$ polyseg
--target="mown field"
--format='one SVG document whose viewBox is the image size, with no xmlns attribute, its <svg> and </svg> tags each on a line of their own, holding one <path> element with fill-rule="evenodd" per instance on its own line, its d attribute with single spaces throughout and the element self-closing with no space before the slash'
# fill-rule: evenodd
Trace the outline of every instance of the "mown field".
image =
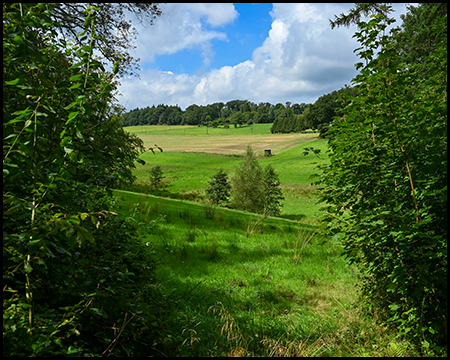
<svg viewBox="0 0 450 360">
<path fill-rule="evenodd" d="M 317 139 L 314 134 L 291 134 L 298 145 L 280 145 L 285 150 L 275 151 L 272 157 L 261 156 L 260 165 L 271 164 L 279 175 L 286 198 L 281 216 L 265 219 L 258 215 L 225 208 L 214 207 L 202 202 L 204 190 L 211 176 L 221 168 L 232 174 L 234 168 L 242 159 L 241 155 L 250 141 L 257 143 L 259 137 L 270 137 L 261 126 L 254 125 L 254 134 L 250 134 L 238 141 L 239 134 L 196 134 L 206 128 L 166 129 L 154 127 L 155 132 L 162 131 L 168 134 L 152 134 L 152 127 L 126 128 L 142 137 L 148 146 L 158 143 L 165 151 L 141 155 L 147 165 L 138 165 L 136 172 L 138 180 L 132 191 L 115 190 L 117 213 L 131 216 L 139 227 L 142 244 L 157 260 L 158 286 L 164 296 L 164 309 L 153 325 L 159 329 L 157 338 L 153 340 L 152 350 L 163 356 L 388 356 L 411 355 L 408 344 L 396 339 L 388 329 L 375 324 L 373 315 L 367 316 L 358 300 L 358 272 L 342 257 L 342 245 L 321 235 L 322 224 L 318 221 L 320 204 L 317 204 L 317 191 L 311 184 L 310 175 L 317 171 L 315 166 L 326 161 L 325 140 Z M 148 185 L 149 169 L 160 164 L 166 177 L 167 190 L 152 195 Z M 198 143 L 208 143 L 213 151 L 185 152 L 179 149 Z M 220 151 L 220 138 L 234 137 L 235 146 L 231 152 Z M 319 158 L 312 154 L 303 157 L 304 146 L 321 148 L 323 155 Z M 177 133 L 186 131 L 194 131 L 189 135 Z"/>
</svg>

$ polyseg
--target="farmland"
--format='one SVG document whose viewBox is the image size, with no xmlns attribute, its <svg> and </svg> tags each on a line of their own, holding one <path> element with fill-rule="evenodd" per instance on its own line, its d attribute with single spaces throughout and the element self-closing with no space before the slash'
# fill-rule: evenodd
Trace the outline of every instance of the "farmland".
<svg viewBox="0 0 450 360">
<path fill-rule="evenodd" d="M 166 303 L 166 310 L 155 323 L 159 329 L 159 338 L 154 340 L 154 350 L 166 356 L 337 356 L 408 354 L 408 344 L 392 339 L 386 328 L 377 326 L 359 311 L 357 282 L 359 273 L 341 256 L 342 245 L 321 235 L 320 206 L 317 202 L 317 189 L 311 185 L 310 176 L 317 170 L 315 165 L 326 162 L 325 141 L 312 133 L 285 136 L 285 143 L 277 136 L 271 141 L 274 156 L 264 157 L 260 139 L 273 137 L 264 133 L 266 125 L 254 125 L 253 134 L 238 134 L 245 129 L 228 129 L 229 134 L 201 134 L 206 128 L 190 127 L 146 127 L 126 128 L 144 138 L 147 148 L 157 143 L 164 151 L 146 152 L 140 156 L 147 164 L 136 164 L 136 185 L 132 189 L 115 191 L 117 213 L 131 217 L 138 224 L 143 245 L 157 258 L 157 275 Z M 262 165 L 271 164 L 280 176 L 285 199 L 280 217 L 263 218 L 259 215 L 209 205 L 204 202 L 204 191 L 211 176 L 221 168 L 232 175 L 248 144 L 254 144 Z M 160 165 L 165 175 L 165 190 L 151 190 L 148 179 L 150 168 Z M 319 157 L 312 154 L 303 156 L 304 146 L 323 149 Z"/>
</svg>

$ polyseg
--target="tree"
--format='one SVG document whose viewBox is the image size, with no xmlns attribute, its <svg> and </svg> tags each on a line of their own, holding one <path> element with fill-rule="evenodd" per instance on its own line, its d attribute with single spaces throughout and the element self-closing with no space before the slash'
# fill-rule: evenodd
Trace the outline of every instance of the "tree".
<svg viewBox="0 0 450 360">
<path fill-rule="evenodd" d="M 263 212 L 265 217 L 270 216 L 276 216 L 280 214 L 280 210 L 282 206 L 282 202 L 284 198 L 282 191 L 280 187 L 280 183 L 279 178 L 275 171 L 271 165 L 266 165 L 268 166 L 264 169 L 263 178 L 264 199 Z"/>
<path fill-rule="evenodd" d="M 393 21 L 379 12 L 367 22 L 359 21 L 356 36 L 362 46 L 357 51 L 362 61 L 356 65 L 360 73 L 353 79 L 360 96 L 343 99 L 343 116 L 334 120 L 329 130 L 330 164 L 322 167 L 321 183 L 323 187 L 322 198 L 327 204 L 329 232 L 343 241 L 346 256 L 361 267 L 363 293 L 390 324 L 394 324 L 400 332 L 425 348 L 434 345 L 445 345 L 447 302 L 447 108 L 447 50 L 446 17 L 437 16 L 431 24 L 434 47 L 423 59 L 428 68 L 424 77 L 422 65 L 406 64 L 399 59 L 395 32 L 384 36 L 385 27 Z M 390 7 L 379 8 L 389 13 Z"/>
<path fill-rule="evenodd" d="M 412 6 L 408 6 L 408 12 L 400 17 L 404 20 L 401 25 L 400 30 L 394 39 L 400 60 L 409 65 L 415 64 L 423 77 L 427 76 L 429 54 L 434 51 L 436 46 L 439 42 L 440 35 L 435 31 L 435 22 L 437 18 L 447 18 L 447 2 L 442 3 L 421 3 L 419 7 Z M 446 28 L 441 30 L 446 31 Z"/>
<path fill-rule="evenodd" d="M 218 173 L 217 173 L 212 177 L 206 190 L 206 194 L 207 198 L 213 202 L 213 204 L 218 205 L 225 204 L 229 201 L 231 186 L 228 180 L 228 174 L 221 168 Z"/>
<path fill-rule="evenodd" d="M 247 148 L 244 160 L 237 168 L 234 176 L 232 179 L 232 188 L 231 186 L 232 201 L 231 206 L 237 209 L 262 214 L 266 217 L 270 215 L 277 215 L 280 213 L 281 201 L 284 200 L 280 187 L 280 182 L 278 176 L 270 164 L 263 171 L 250 145 Z"/>
<path fill-rule="evenodd" d="M 232 179 L 232 187 L 231 191 L 232 197 L 231 207 L 238 209 L 258 213 L 262 213 L 264 208 L 263 195 L 264 197 L 264 190 L 262 181 L 263 177 L 263 172 L 254 152 L 253 151 L 250 145 L 246 148 L 246 153 L 243 161 L 237 168 L 235 174 Z"/>
<path fill-rule="evenodd" d="M 354 88 L 346 85 L 338 91 L 334 91 L 328 94 L 323 95 L 317 99 L 315 103 L 308 107 L 308 111 L 304 112 L 305 119 L 312 129 L 316 129 L 320 131 L 320 136 L 325 137 L 329 126 L 332 122 L 335 116 L 340 116 L 339 110 L 340 106 L 339 98 L 343 96 L 357 96 L 357 90 Z"/>
<path fill-rule="evenodd" d="M 147 20 L 151 26 L 156 18 L 162 14 L 157 3 L 90 3 L 96 11 L 92 14 L 96 19 L 93 25 L 95 28 L 95 33 L 100 35 L 96 40 L 98 45 L 97 49 L 110 64 L 118 63 L 119 75 L 135 74 L 138 69 L 138 64 L 140 59 L 135 59 L 129 54 L 129 50 L 135 48 L 133 41 L 137 36 L 137 31 L 132 25 L 131 21 L 126 19 L 126 14 L 133 14 L 141 23 Z M 66 42 L 73 41 L 80 45 L 88 45 L 89 37 L 77 35 L 85 28 L 84 24 L 86 17 L 85 8 L 85 4 L 81 3 L 61 3 L 61 6 L 53 9 L 49 15 L 51 23 L 59 23 L 59 28 Z"/>
<path fill-rule="evenodd" d="M 342 13 L 339 16 L 335 15 L 335 19 L 333 20 L 330 19 L 330 25 L 333 30 L 335 27 L 344 26 L 349 27 L 352 23 L 357 24 L 360 22 L 362 14 L 367 17 L 371 14 L 381 14 L 385 16 L 389 15 L 389 9 L 385 4 L 381 3 L 356 3 L 355 8 L 351 8 L 347 14 Z"/>
<path fill-rule="evenodd" d="M 140 300 L 153 298 L 151 288 L 143 289 L 139 284 L 153 276 L 154 262 L 141 251 L 136 251 L 138 241 L 136 231 L 130 223 L 111 211 L 110 187 L 121 181 L 132 181 L 133 161 L 142 149 L 142 141 L 124 132 L 119 123 L 120 109 L 114 106 L 113 96 L 116 86 L 116 75 L 106 71 L 104 65 L 93 56 L 98 49 L 98 38 L 95 31 L 95 19 L 99 9 L 87 5 L 80 37 L 85 42 L 82 46 L 69 43 L 61 37 L 61 27 L 53 18 L 62 5 L 53 3 L 3 3 L 3 191 L 3 355 L 8 356 L 47 356 L 70 355 L 87 356 L 141 354 L 142 348 L 130 340 L 136 335 L 152 338 L 152 329 L 144 330 L 145 316 L 137 315 L 145 313 L 147 304 Z M 136 316 L 116 340 L 130 345 L 125 349 L 110 347 L 114 326 L 133 312 Z"/>
<path fill-rule="evenodd" d="M 162 180 L 164 178 L 162 169 L 161 168 L 158 164 L 157 166 L 152 167 L 150 171 L 150 182 L 151 186 L 157 189 L 161 186 Z"/>
</svg>

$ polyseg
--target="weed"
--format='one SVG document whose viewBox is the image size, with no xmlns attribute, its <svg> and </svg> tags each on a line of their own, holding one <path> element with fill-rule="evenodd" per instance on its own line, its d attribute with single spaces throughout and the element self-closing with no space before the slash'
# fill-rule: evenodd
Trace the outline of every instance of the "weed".
<svg viewBox="0 0 450 360">
<path fill-rule="evenodd" d="M 208 312 L 212 310 L 213 313 L 219 312 L 220 320 L 222 324 L 221 333 L 222 336 L 226 336 L 226 340 L 230 347 L 230 351 L 229 355 L 231 356 L 244 353 L 247 346 L 246 340 L 242 334 L 240 329 L 236 321 L 232 315 L 224 306 L 221 302 L 217 302 L 217 304 L 209 308 Z"/>
<path fill-rule="evenodd" d="M 271 357 L 311 357 L 320 356 L 323 351 L 322 349 L 325 345 L 325 343 L 320 337 L 311 343 L 308 342 L 310 336 L 307 337 L 305 341 L 297 340 L 291 340 L 289 332 L 287 332 L 277 339 L 264 338 L 261 342 L 264 346 L 267 352 L 266 356 Z"/>
<path fill-rule="evenodd" d="M 185 324 L 183 327 L 182 334 L 186 334 L 189 336 L 183 341 L 182 345 L 189 343 L 191 355 L 193 358 L 194 354 L 194 342 L 198 342 L 202 339 L 201 338 L 197 336 L 197 332 L 195 329 L 201 322 L 196 322 L 196 317 L 191 315 L 191 312 L 189 308 L 186 315 L 186 319 L 184 320 Z"/>
<path fill-rule="evenodd" d="M 284 242 L 284 246 L 290 249 L 294 249 L 294 255 L 293 253 L 292 261 L 297 264 L 301 261 L 305 253 L 305 250 L 308 244 L 309 244 L 316 234 L 316 232 L 305 228 L 298 227 L 298 232 L 296 237 L 293 242 L 287 241 Z"/>
<path fill-rule="evenodd" d="M 196 238 L 196 234 L 195 230 L 190 230 L 186 232 L 185 237 L 185 241 L 190 243 L 194 243 Z"/>
<path fill-rule="evenodd" d="M 203 208 L 206 220 L 207 219 L 214 220 L 215 216 L 216 209 L 215 206 L 211 204 L 208 204 L 203 207 Z"/>
<path fill-rule="evenodd" d="M 250 221 L 248 222 L 246 230 L 246 236 L 248 237 L 252 236 L 255 232 L 255 231 L 261 234 L 263 230 L 262 229 L 259 225 L 263 219 L 264 218 L 259 218 L 256 222 L 252 224 Z"/>
</svg>

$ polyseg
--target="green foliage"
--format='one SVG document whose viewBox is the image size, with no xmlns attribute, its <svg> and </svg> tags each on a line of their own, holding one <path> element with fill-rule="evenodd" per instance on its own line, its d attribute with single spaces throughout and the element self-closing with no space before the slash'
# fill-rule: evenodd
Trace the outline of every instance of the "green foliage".
<svg viewBox="0 0 450 360">
<path fill-rule="evenodd" d="M 266 217 L 270 215 L 279 215 L 282 204 L 281 203 L 284 199 L 281 188 L 279 178 L 274 169 L 270 164 L 263 170 L 252 149 L 249 145 L 246 151 L 245 159 L 237 168 L 234 176 L 232 180 L 232 185 L 231 189 L 232 197 L 231 207 L 238 209 L 262 214 Z"/>
<path fill-rule="evenodd" d="M 308 109 L 304 115 L 306 127 L 319 130 L 321 137 L 325 137 L 329 126 L 332 122 L 335 116 L 339 116 L 343 115 L 339 111 L 341 104 L 339 99 L 343 96 L 357 96 L 358 92 L 356 88 L 346 86 L 337 91 L 332 92 L 319 97 L 315 103 L 308 107 Z"/>
<path fill-rule="evenodd" d="M 302 114 L 295 114 L 293 108 L 283 108 L 275 111 L 274 114 L 275 118 L 271 129 L 271 133 L 297 133 L 306 130 L 308 127 Z"/>
<path fill-rule="evenodd" d="M 112 105 L 115 84 L 114 75 L 105 71 L 103 64 L 93 56 L 98 38 L 94 27 L 97 8 L 90 6 L 86 7 L 84 27 L 79 35 L 86 44 L 72 45 L 59 36 L 59 24 L 53 21 L 54 12 L 61 4 L 3 3 L 3 270 L 3 356 L 110 355 L 138 354 L 140 350 L 135 336 L 150 337 L 148 302 L 153 293 L 150 279 L 153 275 L 154 265 L 148 253 L 137 248 L 137 233 L 127 219 L 118 219 L 110 209 L 109 187 L 122 182 L 131 182 L 133 178 L 134 159 L 142 149 L 142 142 L 138 137 L 124 132 L 118 120 L 119 114 Z"/>
<path fill-rule="evenodd" d="M 217 173 L 212 177 L 206 190 L 206 195 L 208 199 L 212 201 L 213 204 L 218 205 L 223 205 L 227 203 L 230 196 L 231 185 L 228 181 L 228 174 L 221 168 L 218 173 Z"/>
<path fill-rule="evenodd" d="M 126 20 L 127 16 L 131 15 L 143 23 L 147 20 L 150 25 L 155 18 L 161 15 L 159 4 L 153 3 L 101 3 L 89 3 L 95 6 L 96 12 L 86 19 L 85 8 L 85 4 L 81 3 L 64 3 L 53 9 L 49 14 L 49 22 L 59 24 L 60 31 L 66 40 L 75 41 L 79 44 L 84 45 L 88 45 L 90 40 L 88 36 L 77 36 L 76 29 L 82 29 L 94 18 L 96 19 L 90 23 L 94 26 L 96 34 L 102 34 L 96 38 L 97 45 L 97 50 L 113 67 L 113 72 L 122 75 L 136 75 L 139 70 L 138 63 L 139 59 L 135 59 L 127 52 L 134 47 L 134 41 L 137 36 L 137 32 L 130 21 Z"/>
<path fill-rule="evenodd" d="M 231 207 L 242 210 L 258 213 L 262 213 L 264 206 L 263 197 L 264 199 L 263 176 L 263 171 L 257 159 L 255 154 L 250 145 L 249 144 L 246 151 L 245 158 L 239 166 L 238 166 L 232 179 L 232 187 L 231 191 L 232 197 Z"/>
<path fill-rule="evenodd" d="M 282 202 L 284 198 L 280 185 L 281 184 L 278 176 L 272 166 L 269 163 L 264 170 L 263 174 L 264 208 L 263 212 L 265 217 L 269 216 L 276 216 L 280 214 L 280 210 L 282 206 Z"/>
<path fill-rule="evenodd" d="M 382 14 L 372 15 L 370 22 L 358 22 L 359 31 L 355 35 L 361 45 L 357 50 L 363 62 L 356 64 L 360 71 L 354 80 L 360 96 L 345 100 L 342 117 L 335 119 L 329 130 L 330 166 L 322 166 L 323 200 L 327 202 L 329 231 L 344 243 L 346 256 L 353 262 L 358 264 L 363 272 L 362 287 L 367 300 L 393 325 L 397 326 L 401 333 L 424 345 L 442 346 L 446 341 L 447 287 L 446 273 L 447 269 L 447 101 L 446 84 L 447 80 L 446 29 L 445 19 L 437 17 L 433 23 L 434 48 L 426 57 L 427 76 L 423 78 L 421 65 L 405 64 L 399 59 L 393 35 L 384 35 L 385 28 L 391 21 Z"/>
<path fill-rule="evenodd" d="M 150 171 L 150 182 L 151 186 L 157 189 L 161 186 L 163 178 L 164 178 L 163 173 L 161 166 L 157 165 L 156 164 Z"/>
</svg>

